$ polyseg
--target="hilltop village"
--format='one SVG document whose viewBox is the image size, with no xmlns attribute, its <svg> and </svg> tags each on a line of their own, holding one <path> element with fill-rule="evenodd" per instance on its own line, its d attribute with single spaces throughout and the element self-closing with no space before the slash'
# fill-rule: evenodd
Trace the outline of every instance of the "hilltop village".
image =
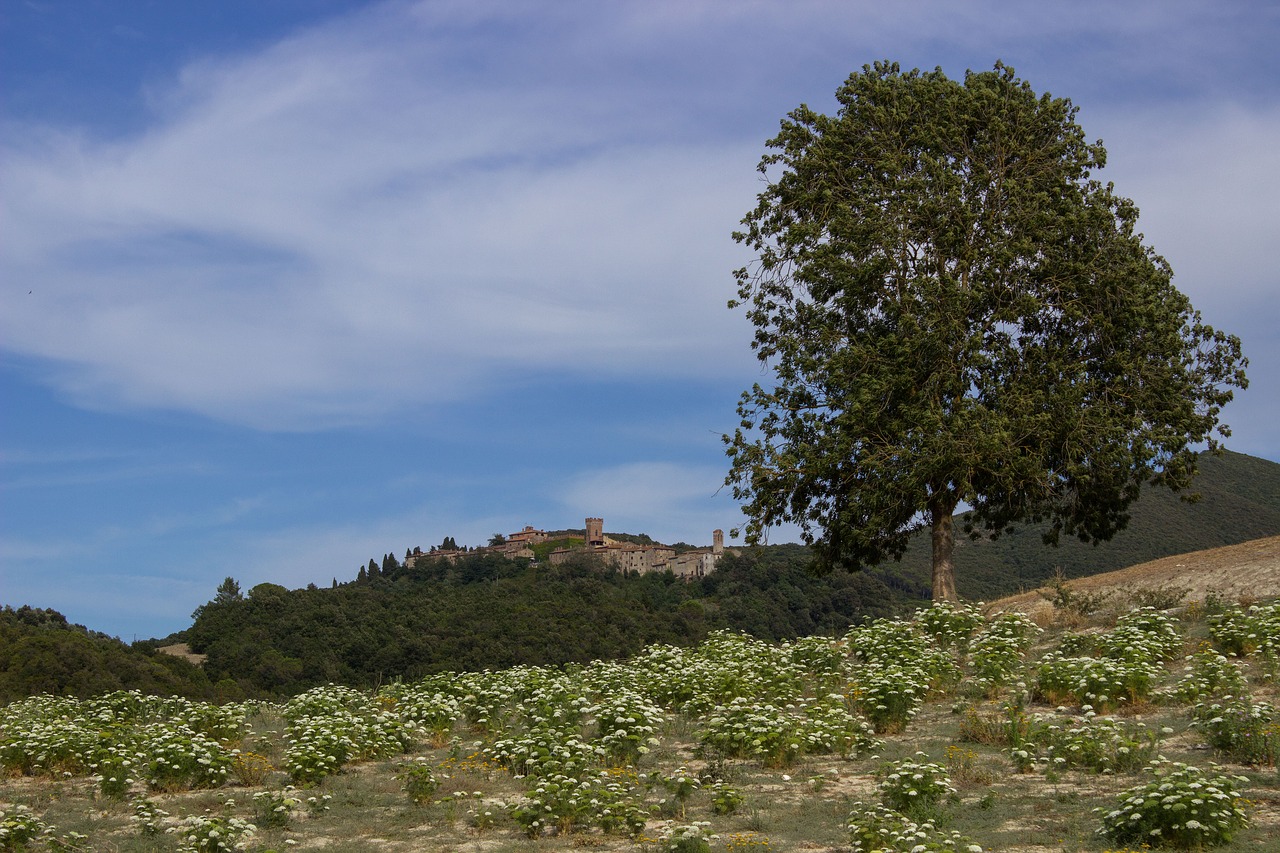
<svg viewBox="0 0 1280 853">
<path fill-rule="evenodd" d="M 711 573 L 724 553 L 723 530 L 713 530 L 713 545 L 709 548 L 684 549 L 656 543 L 644 544 L 614 540 L 603 532 L 603 518 L 589 516 L 585 521 L 585 535 L 581 545 L 561 547 L 551 551 L 547 558 L 552 565 L 561 564 L 574 555 L 587 554 L 598 557 L 607 565 L 626 573 L 642 574 L 669 571 L 681 578 L 698 578 Z M 502 537 L 505 541 L 473 549 L 448 549 L 434 548 L 428 552 L 416 551 L 406 557 L 406 564 L 423 559 L 454 559 L 476 553 L 498 554 L 511 558 L 537 559 L 531 546 L 548 541 L 553 537 L 546 531 L 527 525 L 521 530 Z"/>
</svg>

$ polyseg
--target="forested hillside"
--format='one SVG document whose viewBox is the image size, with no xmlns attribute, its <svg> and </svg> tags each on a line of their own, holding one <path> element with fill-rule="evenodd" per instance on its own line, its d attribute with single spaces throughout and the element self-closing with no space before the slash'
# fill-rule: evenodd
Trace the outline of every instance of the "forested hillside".
<svg viewBox="0 0 1280 853">
<path fill-rule="evenodd" d="M 173 637 L 209 656 L 202 670 L 178 658 L 155 654 L 158 642 L 127 644 L 66 622 L 60 613 L 28 607 L 0 610 L 0 702 L 39 692 L 84 696 L 119 688 L 225 699 L 282 696 L 328 681 L 364 686 L 441 671 L 578 662 L 627 656 L 649 643 L 694 644 L 721 627 L 771 640 L 843 631 L 853 622 L 902 612 L 922 603 L 929 593 L 928 543 L 923 536 L 903 560 L 857 574 L 812 575 L 810 551 L 799 545 L 768 546 L 726 555 L 715 574 L 687 583 L 666 574 L 623 576 L 589 560 L 553 567 L 478 553 L 453 562 L 437 558 L 406 567 L 389 558 L 381 571 L 362 572 L 360 581 L 290 591 L 266 582 L 241 595 L 237 585 L 222 590 L 196 612 L 191 628 Z M 1073 541 L 1047 548 L 1034 527 L 991 542 L 964 542 L 956 550 L 959 592 L 970 600 L 987 600 L 1040 585 L 1060 568 L 1068 578 L 1094 574 L 1162 557 L 1280 534 L 1280 464 L 1230 452 L 1203 460 L 1198 503 L 1153 490 L 1135 505 L 1131 525 L 1112 542 L 1096 547 Z"/>
<path fill-rule="evenodd" d="M 1043 528 L 1027 527 L 993 541 L 957 538 L 955 557 L 959 595 L 970 600 L 989 600 L 1041 585 L 1059 569 L 1068 579 L 1105 572 L 1167 556 L 1212 548 L 1280 534 L 1280 464 L 1225 450 L 1221 456 L 1203 455 L 1194 490 L 1202 498 L 1192 504 L 1164 489 L 1148 489 L 1132 508 L 1130 525 L 1111 541 L 1096 546 L 1065 538 L 1058 547 L 1046 547 L 1042 541 Z M 886 579 L 893 577 L 902 588 L 926 596 L 930 587 L 930 554 L 928 536 L 919 536 L 901 563 L 881 568 Z"/>
<path fill-rule="evenodd" d="M 648 643 L 692 644 L 716 628 L 731 628 L 769 639 L 843 630 L 863 616 L 884 616 L 897 609 L 904 599 L 872 575 L 809 575 L 807 550 L 799 546 L 777 546 L 739 556 L 727 555 L 714 575 L 687 583 L 667 574 L 623 576 L 588 558 L 553 568 L 481 553 L 454 561 L 432 560 L 333 588 L 290 591 L 272 584 L 256 585 L 244 598 L 221 596 L 199 609 L 192 627 L 181 635 L 196 652 L 207 654 L 206 671 L 222 695 L 277 695 L 328 682 L 366 685 L 443 671 L 591 661 L 630 655 Z"/>
<path fill-rule="evenodd" d="M 204 671 L 185 660 L 156 652 L 154 644 L 127 645 L 116 638 L 90 631 L 83 626 L 71 624 L 57 611 L 24 606 L 16 609 L 6 606 L 0 609 L 0 704 L 38 693 L 85 697 L 120 689 L 137 689 L 154 694 L 179 694 L 194 698 L 210 698 L 211 688 Z"/>
</svg>

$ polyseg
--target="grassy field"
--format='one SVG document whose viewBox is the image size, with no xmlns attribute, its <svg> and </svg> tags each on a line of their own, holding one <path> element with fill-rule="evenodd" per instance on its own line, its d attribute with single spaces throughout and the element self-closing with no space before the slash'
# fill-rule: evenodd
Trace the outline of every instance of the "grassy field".
<svg viewBox="0 0 1280 853">
<path fill-rule="evenodd" d="M 720 634 L 696 649 L 655 648 L 626 663 L 451 675 L 371 693 L 324 687 L 282 705 L 250 703 L 223 707 L 121 694 L 86 702 L 37 698 L 0 709 L 0 809 L 11 834 L 0 850 L 24 849 L 20 833 L 36 834 L 26 849 L 117 851 L 231 850 L 422 851 L 841 851 L 871 849 L 871 835 L 888 850 L 1089 851 L 1143 849 L 1139 841 L 1097 833 L 1123 793 L 1155 778 L 1149 762 L 1162 756 L 1166 775 L 1180 762 L 1228 779 L 1248 820 L 1221 851 L 1280 850 L 1280 719 L 1275 714 L 1280 605 L 1256 609 L 1213 593 L 1183 602 L 1171 587 L 1134 597 L 1076 594 L 1068 586 L 1036 620 L 962 608 L 924 611 L 913 619 L 860 626 L 844 636 L 776 645 Z M 917 839 L 892 842 L 886 824 Z"/>
</svg>

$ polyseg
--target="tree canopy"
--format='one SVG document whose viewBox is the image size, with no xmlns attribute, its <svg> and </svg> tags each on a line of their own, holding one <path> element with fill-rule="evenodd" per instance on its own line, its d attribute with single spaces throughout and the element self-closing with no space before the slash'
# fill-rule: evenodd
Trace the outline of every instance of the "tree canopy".
<svg viewBox="0 0 1280 853">
<path fill-rule="evenodd" d="M 1137 234 L 1138 207 L 1092 176 L 1107 160 L 1102 143 L 1087 141 L 1070 100 L 1038 94 L 1003 63 L 953 82 L 941 70 L 904 72 L 895 63 L 879 62 L 851 75 L 836 94 L 841 109 L 832 117 L 801 106 L 786 118 L 758 167 L 768 182 L 735 238 L 755 252 L 755 262 L 737 271 L 738 299 L 756 329 L 752 347 L 777 380 L 745 391 L 739 403 L 740 427 L 725 439 L 732 466 L 726 482 L 744 505 L 749 543 L 780 522 L 797 524 L 824 564 L 858 568 L 902 556 L 912 531 L 926 523 L 932 530 L 934 598 L 955 598 L 952 516 L 962 503 L 970 506 L 968 533 L 997 536 L 1016 522 L 1046 522 L 1050 544 L 1064 534 L 1097 543 L 1121 530 L 1144 482 L 1185 490 L 1196 472 L 1197 445 L 1216 449 L 1220 410 L 1246 382 L 1240 341 L 1208 326 L 1173 284 L 1171 267 Z"/>
</svg>

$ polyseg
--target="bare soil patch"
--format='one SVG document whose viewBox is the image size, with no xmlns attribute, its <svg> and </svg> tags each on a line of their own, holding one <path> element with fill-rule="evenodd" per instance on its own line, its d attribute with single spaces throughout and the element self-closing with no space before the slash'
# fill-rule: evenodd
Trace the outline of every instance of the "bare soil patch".
<svg viewBox="0 0 1280 853">
<path fill-rule="evenodd" d="M 203 664 L 207 658 L 207 655 L 192 653 L 189 644 L 183 643 L 178 643 L 158 648 L 159 652 L 173 656 L 183 658 L 195 665 L 199 666 Z"/>
<path fill-rule="evenodd" d="M 1187 600 L 1202 600 L 1211 593 L 1231 602 L 1247 602 L 1280 595 L 1280 535 L 1233 545 L 1172 556 L 1110 572 L 1071 580 L 1069 586 L 1078 592 L 1096 592 L 1177 587 L 1189 589 Z M 1001 599 L 988 605 L 995 610 L 1015 609 L 1033 615 L 1052 610 L 1052 605 L 1037 590 Z"/>
</svg>

